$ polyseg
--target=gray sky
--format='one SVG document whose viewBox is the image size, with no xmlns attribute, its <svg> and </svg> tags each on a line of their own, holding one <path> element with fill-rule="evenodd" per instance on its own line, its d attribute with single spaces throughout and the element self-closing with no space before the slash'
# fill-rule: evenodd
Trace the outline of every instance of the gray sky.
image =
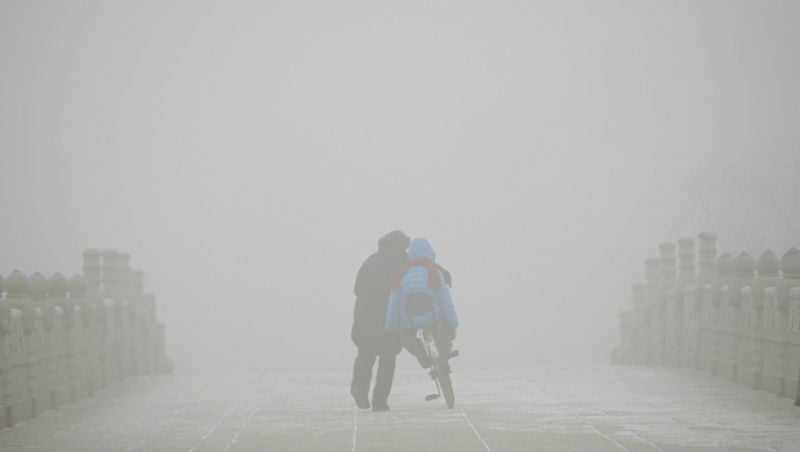
<svg viewBox="0 0 800 452">
<path fill-rule="evenodd" d="M 134 265 L 145 270 L 148 288 L 159 296 L 159 314 L 168 325 L 170 351 L 183 370 L 215 364 L 238 367 L 348 369 L 354 350 L 349 340 L 355 272 L 383 233 L 396 228 L 429 239 L 455 278 L 454 298 L 462 323 L 459 340 L 465 366 L 604 362 L 617 337 L 617 310 L 628 305 L 629 286 L 643 274 L 642 262 L 663 241 L 709 229 L 720 232 L 722 249 L 757 253 L 770 246 L 780 253 L 798 240 L 800 109 L 800 3 L 788 1 L 616 2 L 314 2 L 53 2 L 7 0 L 0 3 L 0 200 L 5 228 L 0 244 L 0 271 L 77 272 L 84 247 L 116 248 L 132 252 Z"/>
</svg>

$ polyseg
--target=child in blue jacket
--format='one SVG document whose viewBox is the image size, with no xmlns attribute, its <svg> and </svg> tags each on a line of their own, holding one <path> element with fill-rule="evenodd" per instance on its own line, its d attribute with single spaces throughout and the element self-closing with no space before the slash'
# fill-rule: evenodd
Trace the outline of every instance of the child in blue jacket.
<svg viewBox="0 0 800 452">
<path fill-rule="evenodd" d="M 423 344 L 416 337 L 416 330 L 426 324 L 441 320 L 441 352 L 444 357 L 450 358 L 452 343 L 459 324 L 445 276 L 435 262 L 435 252 L 427 240 L 423 238 L 418 238 L 411 241 L 409 249 L 409 260 L 395 274 L 390 283 L 391 292 L 389 300 L 386 321 L 386 330 L 392 332 L 400 331 L 403 336 L 405 346 L 418 360 L 423 367 L 430 367 L 431 363 L 425 352 Z M 433 309 L 415 313 L 414 304 L 426 301 L 431 303 Z"/>
</svg>

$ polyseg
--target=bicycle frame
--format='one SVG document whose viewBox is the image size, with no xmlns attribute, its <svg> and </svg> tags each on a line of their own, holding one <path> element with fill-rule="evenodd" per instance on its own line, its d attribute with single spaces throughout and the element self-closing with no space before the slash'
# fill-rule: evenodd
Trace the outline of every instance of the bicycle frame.
<svg viewBox="0 0 800 452">
<path fill-rule="evenodd" d="M 453 408 L 455 401 L 450 374 L 450 369 L 446 359 L 441 359 L 439 352 L 439 341 L 442 329 L 441 324 L 437 322 L 434 333 L 434 325 L 426 325 L 417 330 L 417 337 L 422 340 L 426 351 L 433 364 L 429 374 L 434 381 L 437 389 L 437 394 L 426 396 L 426 400 L 433 400 L 443 395 L 447 404 L 448 408 Z"/>
</svg>

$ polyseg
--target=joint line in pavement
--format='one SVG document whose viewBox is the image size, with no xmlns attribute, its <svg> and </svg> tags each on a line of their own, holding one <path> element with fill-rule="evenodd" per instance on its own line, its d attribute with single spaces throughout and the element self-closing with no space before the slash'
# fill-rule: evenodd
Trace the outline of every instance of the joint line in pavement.
<svg viewBox="0 0 800 452">
<path fill-rule="evenodd" d="M 630 452 L 626 447 L 606 434 L 601 431 L 593 424 L 571 407 L 557 397 L 544 391 L 539 385 L 535 383 L 532 379 L 525 377 L 526 381 L 533 386 L 540 392 L 547 394 L 559 404 L 568 410 L 577 418 L 605 439 L 626 452 Z"/>
<path fill-rule="evenodd" d="M 573 408 L 558 400 L 559 403 L 570 411 L 580 420 L 588 426 L 597 433 L 610 442 L 614 444 L 626 452 L 630 452 L 627 448 L 620 443 L 601 431 L 593 424 L 586 419 L 581 415 Z"/>
<path fill-rule="evenodd" d="M 255 386 L 245 398 L 245 399 L 240 402 L 233 407 L 219 419 L 216 423 L 204 436 L 200 438 L 200 442 L 204 441 L 211 437 L 216 430 L 232 413 L 243 405 L 252 398 L 253 395 L 258 391 L 261 380 L 262 374 L 257 378 Z M 196 442 L 187 452 L 194 452 L 198 445 Z"/>
<path fill-rule="evenodd" d="M 244 431 L 247 426 L 253 418 L 261 409 L 260 407 L 252 411 L 237 433 L 223 450 L 223 452 L 229 450 L 232 445 L 236 443 L 237 440 Z"/>
<path fill-rule="evenodd" d="M 358 411 L 358 407 L 354 408 L 353 426 L 352 445 L 351 452 L 355 452 L 356 451 L 357 443 L 357 425 Z"/>
<path fill-rule="evenodd" d="M 480 435 L 477 429 L 471 421 L 463 409 L 463 408 L 459 407 L 459 411 L 466 421 L 472 430 L 487 452 L 491 452 L 491 448 Z"/>
</svg>

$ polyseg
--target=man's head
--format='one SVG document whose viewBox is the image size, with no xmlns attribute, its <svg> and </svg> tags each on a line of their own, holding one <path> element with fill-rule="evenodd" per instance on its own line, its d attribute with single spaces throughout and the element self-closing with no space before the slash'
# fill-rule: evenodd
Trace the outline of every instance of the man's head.
<svg viewBox="0 0 800 452">
<path fill-rule="evenodd" d="M 394 249 L 404 251 L 408 248 L 411 239 L 400 230 L 394 230 L 383 236 L 378 242 L 379 249 Z"/>
</svg>

